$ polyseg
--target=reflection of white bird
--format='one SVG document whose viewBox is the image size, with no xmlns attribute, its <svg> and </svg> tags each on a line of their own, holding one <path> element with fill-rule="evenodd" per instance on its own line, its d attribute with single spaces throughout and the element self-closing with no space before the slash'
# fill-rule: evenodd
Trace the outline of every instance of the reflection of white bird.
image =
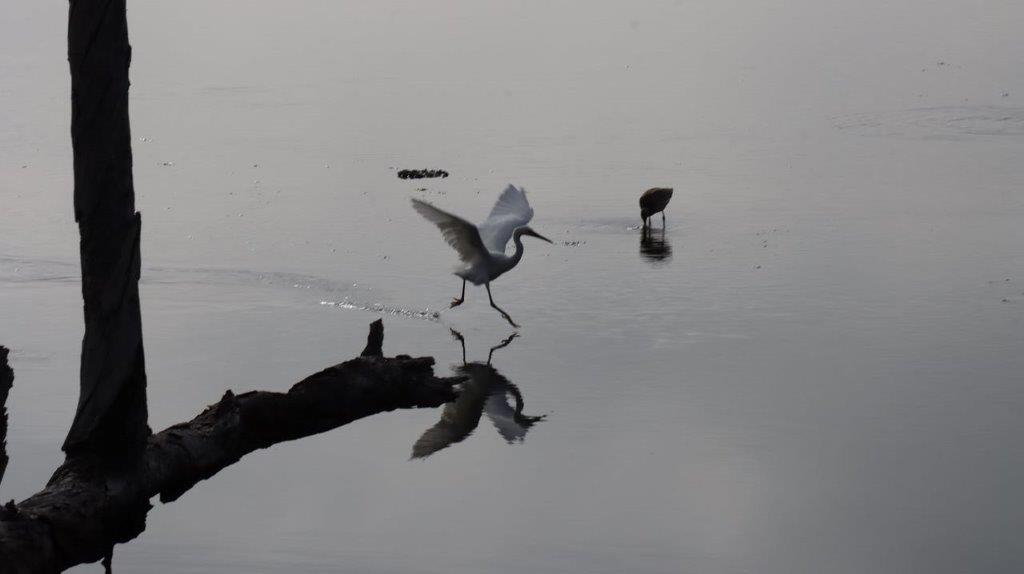
<svg viewBox="0 0 1024 574">
<path fill-rule="evenodd" d="M 461 442 L 472 434 L 478 426 L 482 415 L 486 414 L 502 437 L 510 444 L 522 442 L 531 426 L 545 419 L 547 415 L 531 416 L 523 414 L 524 404 L 523 395 L 516 385 L 499 373 L 491 364 L 491 357 L 496 350 L 506 347 L 518 336 L 514 333 L 489 351 L 487 363 L 477 362 L 466 363 L 464 337 L 452 328 L 451 333 L 462 345 L 463 365 L 456 370 L 467 378 L 457 399 L 446 405 L 438 422 L 423 433 L 413 446 L 412 458 L 424 458 L 455 443 Z M 509 395 L 516 405 L 509 404 Z"/>
<path fill-rule="evenodd" d="M 518 328 L 508 314 L 494 303 L 490 288 L 490 282 L 516 266 L 522 258 L 523 252 L 522 235 L 533 236 L 552 243 L 526 225 L 534 215 L 523 189 L 509 185 L 502 193 L 488 217 L 479 227 L 457 216 L 439 209 L 428 203 L 417 199 L 412 200 L 413 206 L 420 214 L 440 228 L 444 239 L 457 251 L 462 262 L 453 273 L 463 279 L 462 295 L 452 300 L 451 308 L 464 303 L 466 281 L 486 286 L 491 306 L 500 312 L 509 323 Z M 514 241 L 516 251 L 510 256 L 505 254 L 505 248 L 510 238 Z"/>
</svg>

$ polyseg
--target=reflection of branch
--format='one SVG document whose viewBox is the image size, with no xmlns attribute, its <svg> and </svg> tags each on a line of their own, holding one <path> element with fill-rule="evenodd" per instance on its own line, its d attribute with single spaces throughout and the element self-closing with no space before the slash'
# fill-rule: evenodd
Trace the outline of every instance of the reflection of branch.
<svg viewBox="0 0 1024 574">
<path fill-rule="evenodd" d="M 6 406 L 6 402 L 10 390 L 13 384 L 13 372 L 9 366 L 7 361 L 8 355 L 8 349 L 0 345 L 0 483 L 2 483 L 8 462 L 8 457 L 6 451 L 6 437 L 8 422 Z"/>
<path fill-rule="evenodd" d="M 287 393 L 257 391 L 236 395 L 230 392 L 191 421 L 175 425 L 151 437 L 139 459 L 115 468 L 104 467 L 91 457 L 74 457 L 57 470 L 44 490 L 21 503 L 0 508 L 0 571 L 51 572 L 107 557 L 114 543 L 130 540 L 142 531 L 150 497 L 159 494 L 163 502 L 173 501 L 201 480 L 207 479 L 249 453 L 282 442 L 321 433 L 373 414 L 401 408 L 435 407 L 456 398 L 452 386 L 464 378 L 435 378 L 430 357 L 414 358 L 402 355 L 392 358 L 362 356 L 320 371 L 293 386 Z"/>
</svg>

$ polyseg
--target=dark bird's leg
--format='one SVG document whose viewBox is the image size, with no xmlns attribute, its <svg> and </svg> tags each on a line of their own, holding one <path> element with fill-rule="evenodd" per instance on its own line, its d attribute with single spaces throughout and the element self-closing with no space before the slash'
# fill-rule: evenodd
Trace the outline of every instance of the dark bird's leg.
<svg viewBox="0 0 1024 574">
<path fill-rule="evenodd" d="M 489 283 L 485 283 L 488 294 L 491 306 L 500 312 L 503 317 L 515 328 L 519 327 L 505 311 L 496 305 L 493 299 L 489 285 Z"/>
<path fill-rule="evenodd" d="M 663 228 L 664 230 L 665 224 L 665 214 L 663 210 L 662 212 Z"/>
<path fill-rule="evenodd" d="M 453 308 L 460 305 L 464 302 L 465 296 L 466 279 L 463 279 L 462 290 L 461 296 L 458 298 L 453 298 L 449 308 Z"/>
</svg>

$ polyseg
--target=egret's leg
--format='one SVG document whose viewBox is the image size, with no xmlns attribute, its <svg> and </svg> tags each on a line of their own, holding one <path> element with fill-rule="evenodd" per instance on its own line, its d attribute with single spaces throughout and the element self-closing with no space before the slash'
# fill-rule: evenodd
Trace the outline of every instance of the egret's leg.
<svg viewBox="0 0 1024 574">
<path fill-rule="evenodd" d="M 465 298 L 465 293 L 466 281 L 464 278 L 462 286 L 462 292 L 460 298 L 453 298 L 449 308 L 453 308 L 463 303 Z"/>
<path fill-rule="evenodd" d="M 496 305 L 493 299 L 489 285 L 489 282 L 485 284 L 488 294 L 491 306 L 500 312 L 503 317 L 514 327 L 517 328 L 519 327 L 505 311 Z"/>
<path fill-rule="evenodd" d="M 662 211 L 663 227 L 664 229 L 665 225 L 665 215 L 664 211 Z"/>
</svg>

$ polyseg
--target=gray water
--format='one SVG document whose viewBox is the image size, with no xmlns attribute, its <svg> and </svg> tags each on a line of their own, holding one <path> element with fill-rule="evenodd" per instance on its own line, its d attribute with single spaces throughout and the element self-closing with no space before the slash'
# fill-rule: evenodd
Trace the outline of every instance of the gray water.
<svg viewBox="0 0 1024 574">
<path fill-rule="evenodd" d="M 249 456 L 169 505 L 153 508 L 145 534 L 116 550 L 115 567 L 126 572 L 593 573 L 938 573 L 1022 571 L 1024 400 L 1024 72 L 1019 40 L 1024 8 L 1018 2 L 868 1 L 601 3 L 187 1 L 130 3 L 135 181 L 143 223 L 143 306 L 152 427 L 189 419 L 228 390 L 285 389 L 308 374 L 359 353 L 370 321 L 384 316 L 386 354 L 434 355 L 443 375 L 462 365 L 461 348 L 448 329 L 464 334 L 468 361 L 480 361 L 512 331 L 475 288 L 459 309 L 445 309 L 460 282 L 448 273 L 455 256 L 408 204 L 414 196 L 480 221 L 506 183 L 525 186 L 536 212 L 534 227 L 556 243 L 527 242 L 523 263 L 494 284 L 495 299 L 523 326 L 508 347 L 495 351 L 491 365 L 522 392 L 526 414 L 546 417 L 511 445 L 485 416 L 470 436 L 424 459 L 409 460 L 414 442 L 440 418 L 440 409 L 389 413 Z M 58 448 L 74 412 L 82 324 L 71 179 L 65 2 L 20 2 L 5 7 L 0 32 L 0 343 L 12 348 L 11 461 L 0 498 L 20 500 L 39 490 L 62 458 Z M 636 197 L 653 185 L 676 188 L 659 245 L 642 245 Z M 446 180 L 398 180 L 395 169 L 431 167 L 452 172 Z"/>
</svg>

